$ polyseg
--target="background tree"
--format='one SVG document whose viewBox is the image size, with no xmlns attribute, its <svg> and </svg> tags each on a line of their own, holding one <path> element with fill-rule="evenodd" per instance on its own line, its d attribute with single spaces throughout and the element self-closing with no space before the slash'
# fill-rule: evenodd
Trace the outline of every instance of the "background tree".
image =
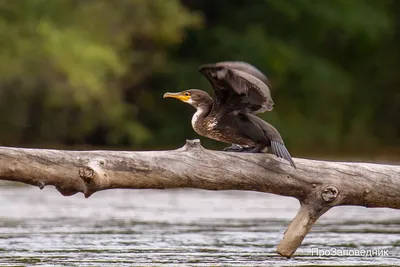
<svg viewBox="0 0 400 267">
<path fill-rule="evenodd" d="M 161 99 L 164 92 L 198 87 L 211 90 L 211 85 L 196 71 L 199 64 L 223 60 L 244 60 L 256 65 L 270 77 L 273 85 L 272 93 L 276 104 L 274 111 L 261 116 L 279 129 L 294 156 L 323 152 L 329 155 L 338 152 L 359 156 L 366 153 L 396 153 L 400 145 L 400 78 L 398 74 L 400 69 L 400 5 L 399 1 L 347 0 L 318 1 L 314 0 L 182 0 L 155 1 L 133 0 L 104 1 L 42 0 L 0 1 L 0 106 L 1 142 L 6 145 L 55 146 L 129 146 L 135 149 L 172 148 L 182 144 L 182 139 L 196 137 L 190 125 L 192 107 Z M 205 139 L 204 146 L 219 148 L 225 146 Z"/>
<path fill-rule="evenodd" d="M 147 129 L 136 119 L 137 107 L 125 100 L 125 88 L 139 85 L 166 63 L 166 46 L 181 41 L 184 27 L 199 24 L 199 17 L 183 8 L 178 1 L 172 0 L 166 1 L 120 0 L 115 2 L 102 0 L 91 1 L 57 0 L 0 1 L 0 37 L 1 43 L 0 66 L 0 76 L 1 94 L 0 102 L 2 130 L 0 134 L 0 139 L 3 144 L 23 145 L 30 144 L 55 145 L 92 143 L 96 145 L 119 144 L 126 140 L 133 144 L 151 140 L 151 131 Z"/>
</svg>

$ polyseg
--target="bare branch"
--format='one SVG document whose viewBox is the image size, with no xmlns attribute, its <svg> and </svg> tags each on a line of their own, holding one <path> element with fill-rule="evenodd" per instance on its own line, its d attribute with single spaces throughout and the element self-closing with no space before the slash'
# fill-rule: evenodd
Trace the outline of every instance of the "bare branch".
<svg viewBox="0 0 400 267">
<path fill-rule="evenodd" d="M 330 208 L 326 207 L 324 208 L 306 204 L 302 203 L 299 211 L 294 219 L 289 226 L 284 235 L 284 237 L 278 245 L 277 250 L 280 255 L 288 257 L 291 257 L 296 250 L 300 245 L 304 238 L 308 233 L 311 229 L 312 225 L 316 222 L 318 218 L 326 212 Z"/>
<path fill-rule="evenodd" d="M 70 151 L 0 147 L 0 180 L 10 180 L 38 186 L 41 190 L 45 185 L 53 185 L 64 195 L 71 195 L 81 191 L 87 197 L 98 191 L 115 188 L 195 188 L 211 190 L 244 190 L 266 192 L 297 198 L 301 203 L 300 211 L 290 225 L 278 247 L 278 253 L 287 257 L 291 257 L 318 218 L 332 207 L 342 205 L 354 205 L 370 207 L 386 207 L 400 209 L 400 166 L 360 163 L 350 163 L 319 161 L 303 159 L 294 159 L 298 169 L 293 168 L 285 162 L 272 155 L 213 151 L 204 149 L 199 140 L 187 141 L 185 146 L 177 150 L 169 151 L 130 152 L 114 151 Z"/>
</svg>

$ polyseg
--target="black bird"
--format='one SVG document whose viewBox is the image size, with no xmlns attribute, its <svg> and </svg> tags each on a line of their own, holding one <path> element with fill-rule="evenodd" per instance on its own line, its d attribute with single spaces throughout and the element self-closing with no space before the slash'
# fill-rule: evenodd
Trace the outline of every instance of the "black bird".
<svg viewBox="0 0 400 267">
<path fill-rule="evenodd" d="M 277 156 L 287 160 L 295 169 L 296 167 L 278 131 L 270 124 L 253 114 L 255 114 L 273 110 L 273 103 L 269 87 L 270 83 L 265 75 L 255 67 L 245 62 L 218 62 L 220 63 L 202 65 L 199 70 L 209 81 L 212 85 L 215 93 L 215 99 L 213 100 L 208 93 L 197 89 L 191 89 L 176 93 L 165 93 L 163 98 L 176 98 L 195 107 L 197 110 L 192 119 L 192 124 L 193 128 L 199 135 L 223 142 L 235 144 L 227 150 L 234 150 L 245 151 L 253 153 L 261 152 L 268 148 L 272 148 L 272 152 Z"/>
</svg>

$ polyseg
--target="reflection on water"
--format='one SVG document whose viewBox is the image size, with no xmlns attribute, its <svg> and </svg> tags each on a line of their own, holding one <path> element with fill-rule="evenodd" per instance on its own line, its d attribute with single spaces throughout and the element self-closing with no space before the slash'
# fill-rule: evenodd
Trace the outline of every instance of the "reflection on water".
<svg viewBox="0 0 400 267">
<path fill-rule="evenodd" d="M 274 265 L 299 266 L 346 264 L 350 265 L 391 266 L 400 264 L 400 211 L 388 209 L 369 209 L 358 207 L 336 207 L 323 216 L 306 238 L 293 259 L 288 260 L 278 256 L 275 250 L 287 226 L 295 215 L 299 206 L 297 200 L 268 194 L 250 192 L 224 191 L 214 192 L 199 190 L 111 190 L 97 193 L 87 200 L 81 194 L 70 197 L 63 197 L 53 188 L 46 188 L 42 191 L 34 187 L 24 187 L 0 186 L 0 266 L 159 266 L 163 264 L 177 266 L 213 266 L 217 265 L 256 266 Z M 390 256 L 378 257 L 335 257 L 329 256 L 319 257 L 310 255 L 311 248 L 345 250 L 363 249 L 388 250 Z"/>
</svg>

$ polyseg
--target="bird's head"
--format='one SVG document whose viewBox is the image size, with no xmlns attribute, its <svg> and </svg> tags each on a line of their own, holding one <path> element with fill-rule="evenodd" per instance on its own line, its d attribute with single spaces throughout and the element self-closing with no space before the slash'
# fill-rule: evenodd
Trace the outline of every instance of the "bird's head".
<svg viewBox="0 0 400 267">
<path fill-rule="evenodd" d="M 190 89 L 181 92 L 173 93 L 168 92 L 164 94 L 163 98 L 175 98 L 180 100 L 193 106 L 197 109 L 199 107 L 203 105 L 208 105 L 212 104 L 212 99 L 209 94 L 201 90 L 195 89 Z"/>
</svg>

